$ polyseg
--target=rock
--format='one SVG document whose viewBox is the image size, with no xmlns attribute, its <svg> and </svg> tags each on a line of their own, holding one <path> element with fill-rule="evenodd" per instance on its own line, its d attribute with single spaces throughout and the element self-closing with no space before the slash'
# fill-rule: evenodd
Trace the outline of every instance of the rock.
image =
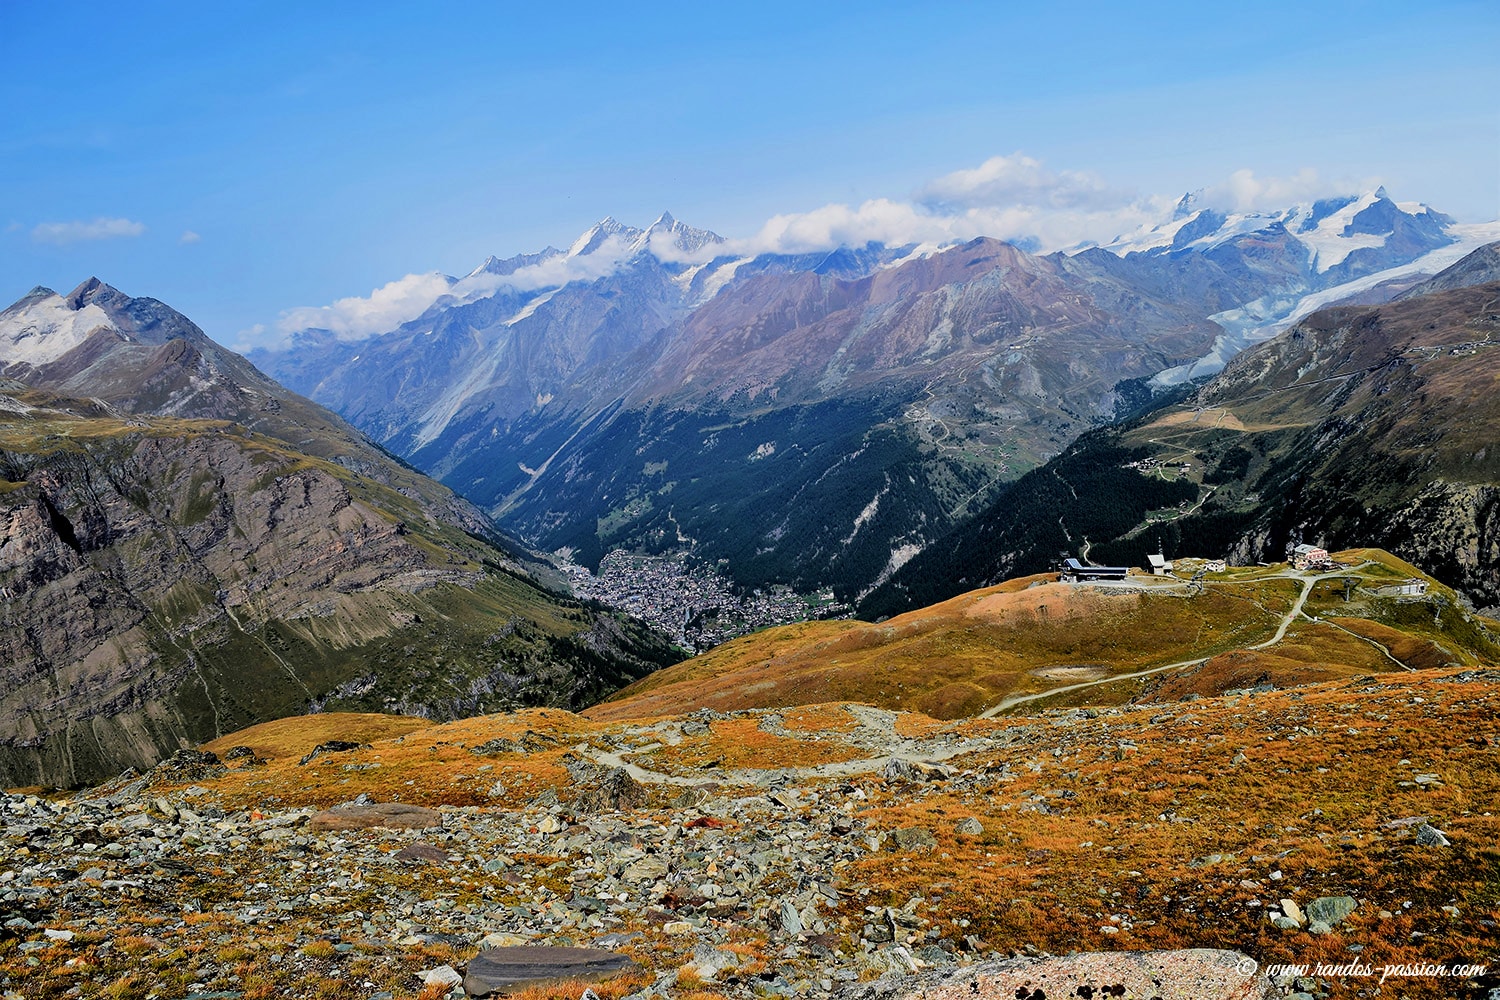
<svg viewBox="0 0 1500 1000">
<path fill-rule="evenodd" d="M 958 834 L 972 836 L 982 835 L 984 831 L 984 827 L 981 821 L 973 817 L 968 817 L 956 823 L 955 830 Z"/>
<path fill-rule="evenodd" d="M 442 826 L 442 814 L 436 810 L 402 803 L 379 803 L 361 806 L 339 806 L 313 814 L 309 823 L 311 829 L 316 832 L 361 829 L 376 827 L 403 829 L 422 829 Z"/>
<path fill-rule="evenodd" d="M 395 853 L 393 857 L 398 861 L 434 862 L 447 863 L 451 860 L 448 852 L 431 844 L 418 842 L 408 845 Z"/>
<path fill-rule="evenodd" d="M 702 943 L 695 948 L 691 965 L 703 980 L 712 981 L 721 971 L 736 968 L 740 965 L 740 957 L 733 952 L 715 948 L 710 944 Z"/>
<path fill-rule="evenodd" d="M 522 754 L 526 752 L 517 742 L 504 738 L 495 738 L 473 747 L 469 748 L 469 752 L 477 756 L 490 756 L 504 754 Z"/>
<path fill-rule="evenodd" d="M 936 838 L 932 831 L 922 827 L 912 827 L 894 830 L 886 844 L 887 849 L 895 851 L 930 850 L 936 848 L 937 844 Z"/>
<path fill-rule="evenodd" d="M 1417 828 L 1415 839 L 1416 843 L 1423 846 L 1436 847 L 1446 847 L 1451 846 L 1451 842 L 1443 832 L 1425 822 Z"/>
<path fill-rule="evenodd" d="M 597 981 L 637 968 L 636 964 L 626 955 L 600 949 L 524 945 L 498 948 L 483 948 L 468 965 L 463 981 L 464 990 L 472 997 L 483 997 L 512 992 L 518 987 L 568 980 Z"/>
<path fill-rule="evenodd" d="M 670 921 L 663 925 L 663 933 L 670 935 L 685 935 L 695 933 L 695 926 L 686 921 Z"/>
<path fill-rule="evenodd" d="M 1354 898 L 1347 896 L 1325 896 L 1312 900 L 1305 911 L 1310 922 L 1320 922 L 1331 928 L 1336 926 L 1357 909 L 1358 903 Z"/>
<path fill-rule="evenodd" d="M 882 773 L 886 781 L 891 782 L 901 781 L 908 782 L 928 782 L 948 780 L 955 773 L 953 769 L 944 765 L 910 760 L 893 756 L 888 760 Z"/>
<path fill-rule="evenodd" d="M 780 904 L 779 909 L 780 922 L 782 929 L 787 935 L 794 936 L 801 934 L 805 928 L 795 905 L 789 900 L 783 899 Z"/>
<path fill-rule="evenodd" d="M 555 816 L 549 814 L 541 819 L 537 825 L 538 832 L 548 835 L 559 833 L 564 829 L 562 822 Z"/>
<path fill-rule="evenodd" d="M 465 981 L 463 976 L 450 966 L 444 965 L 431 970 L 425 970 L 417 974 L 422 977 L 424 984 L 430 986 L 435 985 L 450 987 Z"/>
<path fill-rule="evenodd" d="M 530 942 L 528 938 L 521 935 L 497 932 L 492 932 L 479 941 L 479 947 L 484 948 L 494 948 L 511 947 L 528 945 Z"/>
<path fill-rule="evenodd" d="M 360 749 L 364 745 L 356 742 L 341 740 L 331 740 L 320 744 L 299 760 L 299 766 L 306 765 L 321 754 L 348 752 Z"/>
<path fill-rule="evenodd" d="M 923 972 L 908 989 L 896 994 L 904 1000 L 1009 1000 L 1021 997 L 1137 996 L 1192 997 L 1196 1000 L 1260 1000 L 1269 996 L 1270 983 L 1260 975 L 1255 961 L 1237 952 L 1211 949 L 1189 949 L 1177 951 L 1084 953 L 1065 957 L 1017 958 L 979 963 L 957 972 Z"/>
<path fill-rule="evenodd" d="M 209 780 L 228 771 L 214 752 L 189 749 L 181 749 L 152 769 L 147 776 L 149 785 L 186 783 Z"/>
<path fill-rule="evenodd" d="M 1288 918 L 1296 922 L 1298 926 L 1303 926 L 1307 921 L 1306 916 L 1296 902 L 1290 899 L 1284 898 L 1279 901 L 1281 912 Z"/>
<path fill-rule="evenodd" d="M 633 779 L 624 768 L 605 769 L 591 782 L 580 782 L 584 785 L 574 800 L 574 805 L 578 812 L 588 814 L 633 809 L 643 804 L 646 798 L 646 789 Z"/>
<path fill-rule="evenodd" d="M 621 873 L 621 878 L 628 882 L 639 884 L 644 883 L 652 883 L 667 876 L 668 870 L 668 864 L 664 857 L 657 855 L 649 855 L 627 865 Z"/>
</svg>

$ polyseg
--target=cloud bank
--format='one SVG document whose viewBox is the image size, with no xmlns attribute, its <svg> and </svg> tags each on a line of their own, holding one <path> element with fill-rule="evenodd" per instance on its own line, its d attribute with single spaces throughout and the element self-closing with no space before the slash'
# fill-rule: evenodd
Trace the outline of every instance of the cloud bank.
<svg viewBox="0 0 1500 1000">
<path fill-rule="evenodd" d="M 33 228 L 31 235 L 34 241 L 62 246 L 78 242 L 140 236 L 147 230 L 143 223 L 124 218 L 100 218 L 88 222 L 82 221 L 50 222 L 42 223 Z"/>
<path fill-rule="evenodd" d="M 1051 169 L 1035 158 L 1018 153 L 993 157 L 974 168 L 958 170 L 927 183 L 908 200 L 874 199 L 856 206 L 831 204 L 806 212 L 773 216 L 753 238 L 733 242 L 739 252 L 806 252 L 874 241 L 890 244 L 941 244 L 984 236 L 1011 241 L 1033 251 L 1048 252 L 1106 243 L 1168 222 L 1182 194 L 1143 194 L 1113 185 L 1094 173 Z M 1369 190 L 1379 182 L 1373 179 L 1327 180 L 1309 167 L 1290 177 L 1264 177 L 1244 168 L 1223 181 L 1195 192 L 1197 206 L 1228 212 L 1279 211 L 1297 203 L 1341 193 Z"/>
</svg>

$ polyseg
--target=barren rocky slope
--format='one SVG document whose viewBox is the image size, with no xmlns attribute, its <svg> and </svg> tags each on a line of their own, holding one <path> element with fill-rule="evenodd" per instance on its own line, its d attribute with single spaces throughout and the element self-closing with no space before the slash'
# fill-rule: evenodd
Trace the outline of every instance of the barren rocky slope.
<svg viewBox="0 0 1500 1000">
<path fill-rule="evenodd" d="M 0 387 L 0 773 L 0 783 L 71 785 L 152 763 L 180 746 L 260 721 L 328 705 L 391 706 L 441 717 L 525 704 L 581 706 L 676 656 L 642 626 L 541 589 L 528 573 L 538 562 L 491 533 L 483 516 L 434 482 L 388 458 L 331 414 L 280 388 L 165 307 L 91 282 L 67 297 L 37 292 L 0 316 L 0 360 L 9 376 Z"/>
<path fill-rule="evenodd" d="M 1496 964 L 1498 676 L 1493 669 L 1366 675 L 1292 689 L 950 724 L 851 704 L 689 715 L 604 725 L 552 710 L 431 725 L 416 719 L 337 715 L 284 720 L 230 736 L 145 774 L 69 800 L 5 798 L 0 987 L 39 1000 L 68 996 L 393 997 L 487 995 L 473 975 L 518 946 L 593 946 L 637 962 L 639 969 L 594 987 L 608 1000 L 775 996 L 879 998 L 992 981 L 998 958 L 1090 953 L 1074 960 L 1007 966 L 1049 996 L 1105 996 L 1155 949 L 1229 949 L 1233 961 L 1155 960 L 1161 997 L 1480 997 L 1497 982 L 1491 972 L 1440 977 L 1432 970 Z M 567 982 L 526 995 L 576 999 L 584 984 Z M 1358 961 L 1373 974 L 1313 972 Z"/>
</svg>

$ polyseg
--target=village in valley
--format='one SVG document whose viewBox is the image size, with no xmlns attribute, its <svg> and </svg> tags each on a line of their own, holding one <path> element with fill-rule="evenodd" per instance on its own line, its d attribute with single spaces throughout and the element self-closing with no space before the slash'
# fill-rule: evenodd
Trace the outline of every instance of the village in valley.
<svg viewBox="0 0 1500 1000">
<path fill-rule="evenodd" d="M 667 634 L 675 644 L 690 651 L 704 651 L 729 640 L 766 627 L 809 620 L 852 617 L 852 608 L 836 600 L 830 588 L 808 597 L 781 585 L 738 592 L 727 577 L 708 565 L 692 565 L 684 555 L 657 556 L 615 550 L 602 557 L 597 575 L 558 552 L 559 562 L 576 596 L 625 611 Z"/>
</svg>

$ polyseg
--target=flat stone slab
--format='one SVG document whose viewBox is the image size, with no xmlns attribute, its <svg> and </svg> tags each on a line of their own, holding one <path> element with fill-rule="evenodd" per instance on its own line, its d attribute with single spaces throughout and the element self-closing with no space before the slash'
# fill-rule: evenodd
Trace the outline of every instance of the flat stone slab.
<svg viewBox="0 0 1500 1000">
<path fill-rule="evenodd" d="M 408 845 L 395 853 L 393 857 L 400 861 L 417 862 L 450 863 L 452 859 L 447 851 L 430 844 L 418 842 Z"/>
<path fill-rule="evenodd" d="M 337 831 L 381 827 L 401 829 L 422 829 L 442 826 L 442 815 L 437 810 L 400 803 L 377 803 L 357 806 L 340 806 L 314 814 L 308 823 L 313 831 Z"/>
<path fill-rule="evenodd" d="M 982 963 L 952 972 L 943 981 L 907 991 L 902 996 L 930 1000 L 1011 1000 L 1036 997 L 1065 998 L 1159 997 L 1163 1000 L 1261 1000 L 1269 995 L 1270 985 L 1253 960 L 1238 952 L 1210 949 L 1188 949 L 1175 951 L 1100 952 L 1048 958 L 1021 958 Z"/>
<path fill-rule="evenodd" d="M 597 981 L 639 968 L 627 955 L 600 949 L 524 945 L 519 946 L 483 948 L 467 966 L 463 987 L 471 997 L 486 997 L 518 987 L 565 980 Z"/>
</svg>

